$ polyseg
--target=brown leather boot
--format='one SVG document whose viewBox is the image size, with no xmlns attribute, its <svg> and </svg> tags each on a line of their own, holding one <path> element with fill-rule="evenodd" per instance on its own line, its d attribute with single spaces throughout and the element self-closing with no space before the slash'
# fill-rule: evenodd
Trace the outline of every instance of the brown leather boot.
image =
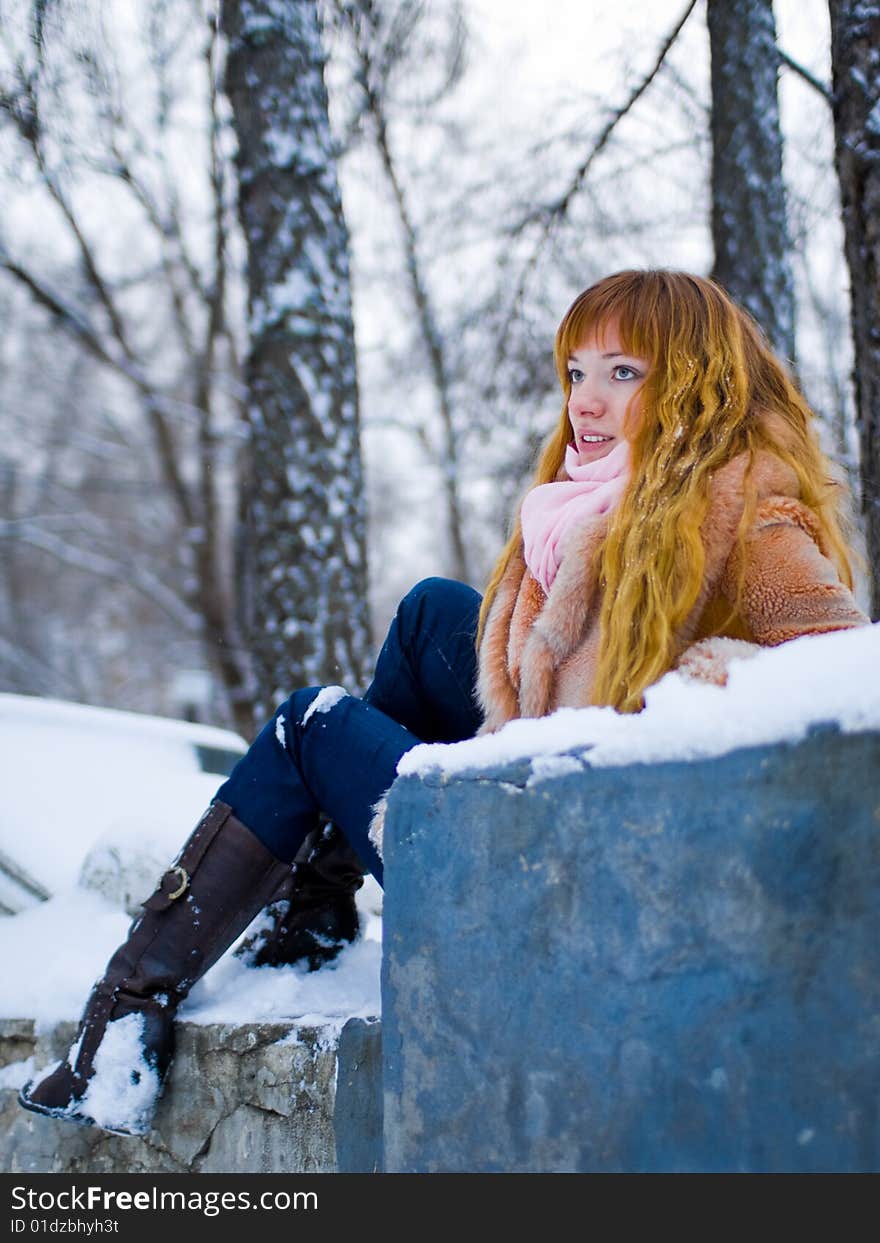
<svg viewBox="0 0 880 1243">
<path fill-rule="evenodd" d="M 207 811 L 129 930 L 128 938 L 113 955 L 101 980 L 96 984 L 80 1022 L 78 1036 L 65 1061 L 21 1089 L 18 1102 L 28 1110 L 124 1134 L 142 1134 L 148 1130 L 173 1053 L 175 1011 L 194 983 L 210 968 L 272 896 L 290 865 L 279 862 L 225 804 L 216 801 Z"/>
<path fill-rule="evenodd" d="M 335 825 L 328 823 L 307 836 L 290 872 L 267 908 L 269 922 L 237 949 L 235 954 L 253 966 L 305 965 L 309 971 L 315 971 L 336 958 L 344 947 L 355 940 L 360 929 L 355 894 L 363 883 L 364 872 L 357 855 L 349 846 L 343 834 Z"/>
</svg>

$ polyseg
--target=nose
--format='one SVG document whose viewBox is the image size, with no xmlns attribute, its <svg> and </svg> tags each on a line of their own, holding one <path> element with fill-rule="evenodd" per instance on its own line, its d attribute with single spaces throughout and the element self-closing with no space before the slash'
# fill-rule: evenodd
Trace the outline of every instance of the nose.
<svg viewBox="0 0 880 1243">
<path fill-rule="evenodd" d="M 598 387 L 588 379 L 584 379 L 581 383 L 572 388 L 569 404 L 570 413 L 576 415 L 589 415 L 600 418 L 606 411 L 606 404 L 605 399 Z"/>
</svg>

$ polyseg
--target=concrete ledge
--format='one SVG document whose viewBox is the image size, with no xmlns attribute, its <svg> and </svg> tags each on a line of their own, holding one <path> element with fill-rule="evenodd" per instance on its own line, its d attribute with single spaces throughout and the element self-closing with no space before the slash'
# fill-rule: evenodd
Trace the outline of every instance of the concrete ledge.
<svg viewBox="0 0 880 1243">
<path fill-rule="evenodd" d="M 594 769 L 576 758 L 543 781 L 525 761 L 482 772 L 401 777 L 391 791 L 385 826 L 386 879 L 383 984 L 385 1154 L 387 1171 L 866 1171 L 880 1169 L 880 1133 L 876 1125 L 880 1062 L 880 733 L 848 734 L 822 728 L 798 744 L 744 749 L 712 760 Z"/>
<path fill-rule="evenodd" d="M 291 1023 L 244 1026 L 178 1024 L 176 1056 L 153 1131 L 145 1138 L 119 1137 L 42 1117 L 20 1109 L 13 1089 L 0 1092 L 0 1169 L 8 1172 L 125 1173 L 179 1172 L 184 1173 L 371 1172 L 381 1169 L 380 1023 L 353 1018 L 337 1033 L 333 1028 L 299 1028 Z M 21 1020 L 0 1020 L 0 1066 L 35 1056 L 40 1067 L 66 1054 L 76 1026 L 65 1022 L 38 1039 L 32 1022 Z"/>
</svg>

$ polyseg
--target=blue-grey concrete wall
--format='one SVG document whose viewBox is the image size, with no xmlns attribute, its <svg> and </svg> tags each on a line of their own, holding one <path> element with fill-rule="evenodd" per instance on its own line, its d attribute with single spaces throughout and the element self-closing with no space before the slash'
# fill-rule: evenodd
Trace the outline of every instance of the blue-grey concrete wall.
<svg viewBox="0 0 880 1243">
<path fill-rule="evenodd" d="M 383 983 L 385 1157 L 386 1171 L 862 1171 L 880 1170 L 880 734 L 842 735 L 828 728 L 795 745 L 748 749 L 707 761 L 582 770 L 530 784 L 528 763 L 458 777 L 400 778 L 391 793 L 385 831 L 386 882 Z"/>
<path fill-rule="evenodd" d="M 352 1018 L 345 1024 L 340 1035 L 337 1053 L 336 1087 L 333 1119 L 336 1144 L 337 1171 L 341 1173 L 378 1173 L 382 1171 L 383 1124 L 382 1119 L 382 1058 L 381 1023 L 375 1019 L 367 1020 Z"/>
</svg>

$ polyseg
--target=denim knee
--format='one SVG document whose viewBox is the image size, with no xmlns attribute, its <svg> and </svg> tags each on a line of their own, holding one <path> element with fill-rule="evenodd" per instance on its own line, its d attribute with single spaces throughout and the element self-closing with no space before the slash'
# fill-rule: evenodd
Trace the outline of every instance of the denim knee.
<svg viewBox="0 0 880 1243">
<path fill-rule="evenodd" d="M 417 582 L 401 600 L 397 612 L 398 623 L 401 629 L 401 637 L 404 642 L 427 621 L 440 616 L 449 609 L 465 611 L 479 600 L 479 594 L 467 584 L 457 580 L 436 576 L 432 576 Z"/>
<path fill-rule="evenodd" d="M 276 722 L 276 734 L 279 729 L 288 729 L 295 725 L 302 727 L 317 713 L 328 711 L 336 703 L 348 696 L 348 692 L 340 686 L 315 686 L 297 690 L 277 709 L 274 715 Z"/>
</svg>

